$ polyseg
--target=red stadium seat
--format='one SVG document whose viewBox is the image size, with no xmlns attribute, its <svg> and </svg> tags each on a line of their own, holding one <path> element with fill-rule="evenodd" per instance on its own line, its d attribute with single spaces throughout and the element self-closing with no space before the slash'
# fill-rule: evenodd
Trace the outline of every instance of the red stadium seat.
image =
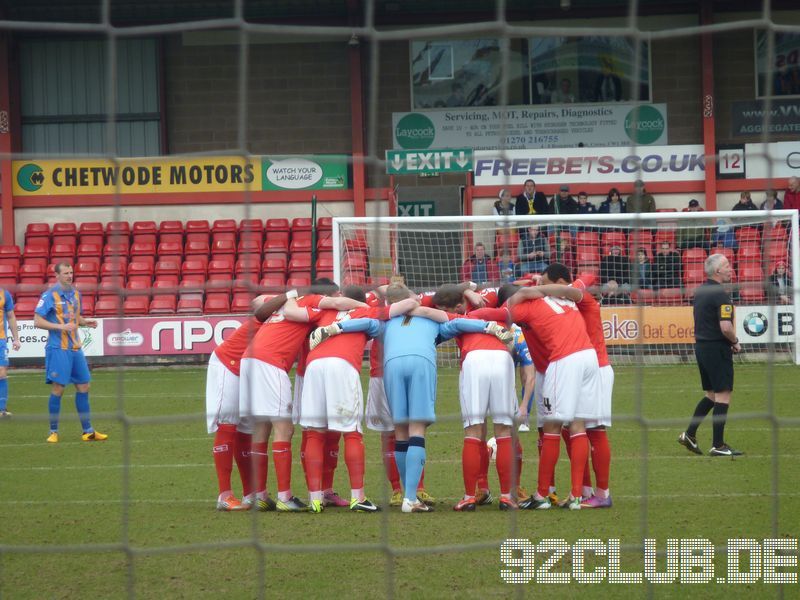
<svg viewBox="0 0 800 600">
<path fill-rule="evenodd" d="M 203 306 L 202 295 L 198 296 L 184 296 L 182 295 L 177 303 L 176 314 L 202 314 L 203 310 Z"/>
<path fill-rule="evenodd" d="M 652 259 L 653 234 L 648 230 L 633 230 L 628 237 L 629 249 L 629 256 L 635 257 L 638 249 L 643 248 L 647 254 L 648 259 Z"/>
<path fill-rule="evenodd" d="M 311 259 L 310 254 L 304 254 L 292 255 L 292 256 L 289 262 L 288 269 L 290 271 L 311 271 Z"/>
<path fill-rule="evenodd" d="M 203 276 L 193 275 L 188 275 L 181 278 L 178 288 L 180 295 L 202 293 L 206 286 L 206 280 Z"/>
<path fill-rule="evenodd" d="M 74 244 L 54 244 L 51 250 L 50 257 L 54 260 L 58 259 L 57 262 L 61 262 L 63 260 L 70 262 L 74 261 L 76 249 Z"/>
<path fill-rule="evenodd" d="M 333 247 L 333 241 L 332 237 L 324 237 L 319 239 L 317 245 L 317 249 L 321 252 L 328 252 L 332 251 Z"/>
<path fill-rule="evenodd" d="M 259 285 L 262 287 L 272 290 L 279 289 L 283 289 L 286 284 L 286 280 L 285 276 L 281 273 L 267 273 L 261 278 Z"/>
<path fill-rule="evenodd" d="M 175 314 L 177 306 L 177 300 L 175 294 L 164 294 L 162 295 L 158 295 L 153 297 L 150 303 L 149 310 L 149 315 L 168 315 Z"/>
<path fill-rule="evenodd" d="M 115 236 L 108 241 L 105 245 L 103 251 L 103 256 L 127 256 L 129 252 L 129 245 L 126 239 L 122 240 Z"/>
<path fill-rule="evenodd" d="M 311 239 L 298 239 L 292 238 L 289 248 L 291 253 L 300 252 L 310 252 L 312 248 Z"/>
<path fill-rule="evenodd" d="M 192 275 L 206 276 L 208 266 L 205 261 L 188 258 L 183 263 L 181 269 L 181 276 Z"/>
<path fill-rule="evenodd" d="M 262 263 L 261 269 L 263 273 L 286 273 L 287 265 L 285 257 L 266 257 Z"/>
<path fill-rule="evenodd" d="M 26 245 L 23 251 L 22 257 L 26 260 L 32 258 L 44 258 L 46 261 L 49 257 L 49 247 L 41 245 Z"/>
<path fill-rule="evenodd" d="M 154 235 L 154 236 L 158 234 L 158 227 L 154 221 L 137 221 L 133 223 L 132 229 L 132 233 L 134 237 L 138 235 L 146 234 L 149 235 Z"/>
<path fill-rule="evenodd" d="M 136 239 L 136 236 L 130 248 L 130 256 L 156 256 L 156 248 L 157 250 L 155 239 L 150 240 Z"/>
<path fill-rule="evenodd" d="M 234 271 L 237 275 L 241 273 L 258 273 L 260 269 L 260 258 L 257 256 L 243 256 L 236 261 Z"/>
<path fill-rule="evenodd" d="M 266 240 L 263 248 L 264 252 L 279 251 L 286 252 L 289 248 L 289 243 L 288 236 L 284 236 L 279 234 L 269 234 Z M 310 250 L 310 243 L 309 248 Z"/>
<path fill-rule="evenodd" d="M 21 255 L 19 247 L 15 245 L 4 245 L 0 247 L 0 264 L 12 265 L 18 270 L 21 260 Z"/>
<path fill-rule="evenodd" d="M 38 303 L 38 297 L 20 297 L 15 304 L 15 314 L 18 319 L 32 319 L 34 314 L 35 309 Z"/>
<path fill-rule="evenodd" d="M 368 268 L 368 264 L 366 258 L 361 254 L 349 254 L 345 259 L 343 267 L 345 270 L 352 271 L 366 271 Z M 289 269 L 292 269 L 291 264 L 290 265 Z"/>
<path fill-rule="evenodd" d="M 81 312 L 82 316 L 86 317 L 86 316 L 90 317 L 95 315 L 95 309 L 96 299 L 95 295 L 91 294 L 87 295 L 81 294 Z"/>
<path fill-rule="evenodd" d="M 326 230 L 332 230 L 332 217 L 319 217 L 317 220 L 317 229 L 321 231 Z"/>
<path fill-rule="evenodd" d="M 47 289 L 48 285 L 42 281 L 36 282 L 25 282 L 21 281 L 17 284 L 16 293 L 16 298 L 38 298 Z"/>
<path fill-rule="evenodd" d="M 316 262 L 316 271 L 333 271 L 334 267 L 334 262 L 332 258 L 328 256 L 324 257 L 320 256 Z"/>
<path fill-rule="evenodd" d="M 125 287 L 126 295 L 147 296 L 149 297 L 151 292 L 151 282 L 141 279 L 129 279 Z"/>
<path fill-rule="evenodd" d="M 123 303 L 123 311 L 126 316 L 142 316 L 148 314 L 150 301 L 148 296 L 137 296 L 126 297 Z"/>
<path fill-rule="evenodd" d="M 79 236 L 88 235 L 104 235 L 104 228 L 101 222 L 85 222 L 80 224 L 78 228 L 78 232 Z"/>
<path fill-rule="evenodd" d="M 126 221 L 113 221 L 107 223 L 105 229 L 107 237 L 114 237 L 125 238 L 130 236 L 130 224 Z"/>
<path fill-rule="evenodd" d="M 127 275 L 129 279 L 134 278 L 141 280 L 151 281 L 154 273 L 154 265 L 146 261 L 141 261 L 133 258 L 128 264 L 127 269 Z"/>
<path fill-rule="evenodd" d="M 575 253 L 576 261 L 579 267 L 583 265 L 599 265 L 601 260 L 598 247 L 594 246 L 577 246 Z"/>
<path fill-rule="evenodd" d="M 598 232 L 588 231 L 578 231 L 575 237 L 575 241 L 576 247 L 589 246 L 599 248 L 600 246 L 600 240 Z"/>
<path fill-rule="evenodd" d="M 670 248 L 674 248 L 676 241 L 676 233 L 674 229 L 660 229 L 653 235 L 653 242 L 657 250 L 661 247 L 661 244 L 666 241 L 670 244 Z"/>
<path fill-rule="evenodd" d="M 183 247 L 181 243 L 173 242 L 167 242 L 163 241 L 159 243 L 157 249 L 157 253 L 159 257 L 164 256 L 182 256 L 183 252 Z"/>
<path fill-rule="evenodd" d="M 158 240 L 159 244 L 164 243 L 177 244 L 181 248 L 183 247 L 184 237 L 182 233 L 160 233 Z"/>
<path fill-rule="evenodd" d="M 125 278 L 121 276 L 106 276 L 101 278 L 98 284 L 97 292 L 99 296 L 115 295 L 119 295 L 124 288 L 125 284 Z"/>
<path fill-rule="evenodd" d="M 218 293 L 214 292 L 206 295 L 204 307 L 204 314 L 225 314 L 230 313 L 230 296 L 226 293 Z"/>
<path fill-rule="evenodd" d="M 761 235 L 758 227 L 748 226 L 743 227 L 739 227 L 735 229 L 735 236 L 737 241 L 741 244 L 751 242 L 759 243 L 761 239 Z"/>
<path fill-rule="evenodd" d="M 363 271 L 345 271 L 343 278 L 343 285 L 366 285 L 367 281 L 366 277 Z"/>
<path fill-rule="evenodd" d="M 292 225 L 291 227 L 293 234 L 299 231 L 310 231 L 312 228 L 312 220 L 309 218 L 294 218 L 292 221 Z"/>
<path fill-rule="evenodd" d="M 761 262 L 761 251 L 760 244 L 751 242 L 740 244 L 737 254 L 737 263 L 750 262 Z"/>
<path fill-rule="evenodd" d="M 685 265 L 683 271 L 683 281 L 686 286 L 693 284 L 701 284 L 706 280 L 706 276 L 703 264 L 692 262 Z"/>
<path fill-rule="evenodd" d="M 197 242 L 210 245 L 210 234 L 207 232 L 192 232 L 185 235 L 185 243 L 193 242 Z"/>
<path fill-rule="evenodd" d="M 233 257 L 236 253 L 236 243 L 232 240 L 223 239 L 219 240 L 216 240 L 211 247 L 211 252 L 212 256 L 220 255 Z"/>
<path fill-rule="evenodd" d="M 57 245 L 62 245 L 66 244 L 75 247 L 77 246 L 77 235 L 54 235 L 51 239 L 51 247 Z"/>
<path fill-rule="evenodd" d="M 25 237 L 26 245 L 30 239 L 37 238 L 43 238 L 47 240 L 48 244 L 51 233 L 49 224 L 45 223 L 30 223 L 26 226 Z"/>
<path fill-rule="evenodd" d="M 228 257 L 215 258 L 208 263 L 208 274 L 228 274 L 232 275 L 234 271 L 234 264 L 232 259 Z"/>
<path fill-rule="evenodd" d="M 303 230 L 293 231 L 291 237 L 292 240 L 311 240 L 313 235 L 311 229 L 307 230 Z"/>
<path fill-rule="evenodd" d="M 761 282 L 764 278 L 764 274 L 760 262 L 745 262 L 738 264 L 737 273 L 738 271 L 738 280 L 741 282 Z"/>
<path fill-rule="evenodd" d="M 97 245 L 100 249 L 104 245 L 105 239 L 104 235 L 81 235 L 79 238 L 79 245 L 89 244 L 90 245 Z"/>
<path fill-rule="evenodd" d="M 108 295 L 106 296 L 102 296 L 97 299 L 94 310 L 95 316 L 102 317 L 108 317 L 121 316 L 123 313 L 123 305 L 122 300 L 119 296 L 113 295 Z"/>
<path fill-rule="evenodd" d="M 741 303 L 748 304 L 762 304 L 766 301 L 763 287 L 761 285 L 745 284 L 741 284 L 739 290 L 739 298 Z"/>
<path fill-rule="evenodd" d="M 236 242 L 237 236 L 236 232 L 220 232 L 212 233 L 212 237 L 211 244 L 213 248 L 215 242 L 220 240 L 224 240 L 233 244 L 237 243 Z"/>
<path fill-rule="evenodd" d="M 184 232 L 184 228 L 181 221 L 173 220 L 169 220 L 167 221 L 161 221 L 158 230 L 160 235 L 167 234 L 179 234 L 182 236 Z"/>
<path fill-rule="evenodd" d="M 188 238 L 184 249 L 184 253 L 187 257 L 193 255 L 203 255 L 208 256 L 210 249 L 209 244 L 207 240 L 203 241 L 199 240 L 196 241 L 188 240 Z"/>
<path fill-rule="evenodd" d="M 295 277 L 291 277 L 287 280 L 286 285 L 287 288 L 294 288 L 307 286 L 311 284 L 310 276 L 297 276 Z"/>
<path fill-rule="evenodd" d="M 55 223 L 52 228 L 52 236 L 62 235 L 66 235 L 77 236 L 78 229 L 75 223 L 69 222 L 62 222 L 58 223 Z"/>
<path fill-rule="evenodd" d="M 115 261 L 106 261 L 101 265 L 100 272 L 100 277 L 117 276 L 125 277 L 127 270 L 127 262 Z"/>
<path fill-rule="evenodd" d="M 288 219 L 282 218 L 275 218 L 273 219 L 267 219 L 266 224 L 266 230 L 268 235 L 271 232 L 290 232 L 290 225 Z"/>
<path fill-rule="evenodd" d="M 175 294 L 178 287 L 178 280 L 177 276 L 162 276 L 155 279 L 152 285 L 152 296 L 161 295 Z"/>
<path fill-rule="evenodd" d="M 237 231 L 237 225 L 235 219 L 220 219 L 214 221 L 212 225 L 211 230 L 212 234 L 225 233 L 234 233 L 234 238 Z"/>
<path fill-rule="evenodd" d="M 27 263 L 27 262 L 22 265 L 18 271 L 18 275 L 20 283 L 40 283 L 44 281 L 46 270 L 44 266 L 39 263 Z"/>
<path fill-rule="evenodd" d="M 684 265 L 692 263 L 696 263 L 703 264 L 707 257 L 706 251 L 701 248 L 690 248 L 683 251 L 682 257 L 682 261 Z"/>
<path fill-rule="evenodd" d="M 169 260 L 160 260 L 156 263 L 154 272 L 157 278 L 164 275 L 171 275 L 177 277 L 180 272 L 180 262 Z"/>
<path fill-rule="evenodd" d="M 264 229 L 264 222 L 259 219 L 253 218 L 240 220 L 239 229 L 240 234 L 246 232 L 256 232 L 263 233 Z"/>
<path fill-rule="evenodd" d="M 97 275 L 92 276 L 90 275 L 75 276 L 73 282 L 75 286 L 81 293 L 84 297 L 88 295 L 93 296 L 96 294 L 98 286 L 98 279 Z"/>
<path fill-rule="evenodd" d="M 15 285 L 17 282 L 17 273 L 18 269 L 12 265 L 0 264 L 0 287 L 6 288 Z"/>
<path fill-rule="evenodd" d="M 250 292 L 234 292 L 231 302 L 230 309 L 231 313 L 236 314 L 247 314 L 251 312 L 251 301 L 255 298 L 255 294 Z"/>
<path fill-rule="evenodd" d="M 186 222 L 184 230 L 187 235 L 193 233 L 210 233 L 210 229 L 209 224 L 207 220 L 190 220 Z"/>
<path fill-rule="evenodd" d="M 687 303 L 692 303 L 697 289 L 703 284 L 699 283 L 692 283 L 694 284 L 689 284 L 684 287 L 685 299 Z"/>
<path fill-rule="evenodd" d="M 74 274 L 76 277 L 81 276 L 91 276 L 96 277 L 99 275 L 100 265 L 100 260 L 96 257 L 90 257 L 86 258 L 82 258 L 74 264 Z"/>
<path fill-rule="evenodd" d="M 620 231 L 612 231 L 605 231 L 601 236 L 601 240 L 603 248 L 603 254 L 605 255 L 609 254 L 610 248 L 613 246 L 619 246 L 624 254 L 627 250 L 627 238 L 624 232 Z"/>
<path fill-rule="evenodd" d="M 239 255 L 255 255 L 259 258 L 262 250 L 262 244 L 260 241 L 251 239 L 243 239 L 239 241 L 237 250 Z"/>
</svg>

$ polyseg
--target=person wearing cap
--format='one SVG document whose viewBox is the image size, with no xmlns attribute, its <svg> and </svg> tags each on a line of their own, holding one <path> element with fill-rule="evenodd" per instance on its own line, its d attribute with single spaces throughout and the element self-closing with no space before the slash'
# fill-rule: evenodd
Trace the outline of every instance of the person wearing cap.
<svg viewBox="0 0 800 600">
<path fill-rule="evenodd" d="M 574 198 L 569 193 L 569 186 L 565 184 L 560 186 L 558 194 L 554 196 L 550 203 L 550 212 L 553 214 L 578 214 L 578 204 Z"/>
<path fill-rule="evenodd" d="M 652 213 L 656 212 L 656 203 L 654 197 L 646 191 L 644 183 L 641 179 L 637 179 L 634 184 L 634 192 L 628 197 L 626 202 L 627 212 L 634 213 Z"/>
<path fill-rule="evenodd" d="M 689 202 L 687 208 L 683 212 L 700 212 L 704 210 L 700 206 L 698 199 L 691 199 Z"/>
<path fill-rule="evenodd" d="M 498 200 L 493 203 L 493 214 L 505 220 L 497 220 L 497 227 L 506 227 L 510 225 L 509 221 L 504 218 L 512 216 L 515 214 L 515 207 L 511 201 L 511 193 L 506 189 L 502 189 L 498 196 Z"/>
</svg>

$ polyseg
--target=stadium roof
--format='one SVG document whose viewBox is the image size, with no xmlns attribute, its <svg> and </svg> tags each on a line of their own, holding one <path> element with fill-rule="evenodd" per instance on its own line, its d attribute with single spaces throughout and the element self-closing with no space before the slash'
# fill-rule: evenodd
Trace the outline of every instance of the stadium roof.
<svg viewBox="0 0 800 600">
<path fill-rule="evenodd" d="M 374 0 L 376 26 L 395 26 L 399 24 L 462 22 L 493 20 L 496 14 L 496 1 L 490 0 Z M 256 22 L 291 22 L 336 25 L 363 23 L 367 0 L 243 0 L 245 19 Z M 226 19 L 234 17 L 235 0 L 110 0 L 111 22 L 116 26 Z M 101 21 L 102 0 L 0 0 L 0 18 L 10 21 L 96 23 Z M 506 0 L 506 18 L 511 21 L 553 18 L 626 15 L 632 0 Z M 638 0 L 639 15 L 697 13 L 702 2 L 695 0 Z M 711 0 L 715 12 L 753 11 L 759 4 L 746 0 Z M 796 0 L 771 0 L 771 10 L 797 9 Z"/>
</svg>

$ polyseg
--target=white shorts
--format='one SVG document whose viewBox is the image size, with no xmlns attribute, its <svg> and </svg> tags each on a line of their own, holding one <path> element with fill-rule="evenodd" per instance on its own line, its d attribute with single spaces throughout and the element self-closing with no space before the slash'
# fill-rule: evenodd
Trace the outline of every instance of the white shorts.
<svg viewBox="0 0 800 600">
<path fill-rule="evenodd" d="M 299 422 L 301 426 L 345 432 L 362 431 L 361 424 L 363 417 L 363 394 L 359 372 L 344 359 L 333 357 L 315 359 L 307 366 L 304 379 Z"/>
<path fill-rule="evenodd" d="M 534 404 L 536 405 L 537 428 L 542 428 L 545 418 L 545 410 L 543 405 L 544 399 L 543 395 L 545 376 L 546 374 L 535 370 Z"/>
<path fill-rule="evenodd" d="M 299 424 L 302 393 L 304 380 L 304 376 L 302 375 L 295 374 L 293 393 L 293 399 L 292 420 L 293 424 L 297 425 Z"/>
<path fill-rule="evenodd" d="M 611 365 L 607 365 L 599 368 L 600 387 L 599 404 L 599 419 L 586 420 L 586 428 L 594 428 L 602 426 L 607 427 L 611 427 L 612 415 L 612 402 L 614 379 L 614 372 Z"/>
<path fill-rule="evenodd" d="M 287 373 L 282 369 L 257 359 L 243 358 L 241 362 L 240 375 L 240 414 L 242 418 L 249 417 L 256 421 L 273 420 L 291 420 L 293 407 L 291 384 Z"/>
<path fill-rule="evenodd" d="M 368 428 L 374 431 L 385 432 L 394 432 L 394 425 L 387 398 L 382 377 L 370 377 L 368 387 L 368 395 L 366 409 L 366 424 Z"/>
<path fill-rule="evenodd" d="M 252 432 L 247 425 L 240 420 L 239 394 L 240 378 L 226 367 L 219 359 L 216 354 L 212 352 L 207 369 L 206 395 L 207 433 L 215 433 L 219 425 L 224 424 L 236 425 L 238 430 L 248 434 Z"/>
<path fill-rule="evenodd" d="M 493 423 L 512 426 L 517 412 L 514 364 L 510 353 L 503 350 L 475 350 L 466 355 L 462 365 L 459 381 L 460 398 L 463 427 L 485 423 L 487 413 L 491 415 Z"/>
<path fill-rule="evenodd" d="M 546 371 L 542 393 L 542 401 L 544 421 L 568 423 L 576 419 L 597 420 L 599 416 L 600 394 L 600 383 L 599 370 L 596 352 L 592 349 L 586 349 L 572 354 L 550 363 Z"/>
</svg>

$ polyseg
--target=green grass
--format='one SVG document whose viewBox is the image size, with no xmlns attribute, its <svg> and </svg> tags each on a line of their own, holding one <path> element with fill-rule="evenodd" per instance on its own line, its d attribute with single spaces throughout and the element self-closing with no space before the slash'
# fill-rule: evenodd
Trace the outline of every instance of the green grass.
<svg viewBox="0 0 800 600">
<path fill-rule="evenodd" d="M 40 373 L 11 372 L 9 404 L 15 419 L 0 422 L 0 596 L 4 598 L 75 598 L 78 594 L 112 598 L 126 595 L 130 584 L 138 598 L 248 598 L 318 594 L 333 597 L 382 597 L 392 585 L 395 595 L 434 598 L 474 595 L 490 597 L 547 592 L 561 596 L 646 597 L 647 585 L 506 585 L 500 577 L 499 543 L 506 538 L 620 539 L 624 545 L 641 545 L 643 537 L 655 538 L 663 551 L 667 538 L 706 538 L 719 547 L 729 538 L 800 536 L 800 437 L 798 433 L 800 369 L 790 366 L 739 365 L 727 439 L 748 454 L 737 460 L 692 456 L 675 442 L 700 395 L 694 366 L 618 368 L 615 395 L 616 422 L 611 431 L 613 510 L 500 513 L 494 505 L 472 514 L 453 513 L 450 506 L 462 492 L 456 371 L 441 370 L 438 413 L 444 417 L 430 431 L 425 486 L 441 500 L 434 515 L 403 515 L 395 508 L 378 515 L 353 514 L 338 508 L 316 516 L 304 514 L 223 514 L 213 511 L 216 485 L 204 420 L 204 370 L 198 369 L 95 371 L 92 393 L 95 426 L 112 437 L 104 444 L 79 443 L 80 430 L 69 391 L 62 410 L 61 444 L 46 445 L 46 389 Z M 778 597 L 778 587 L 760 583 L 751 585 L 655 586 L 657 596 L 682 597 L 694 591 L 709 597 Z M 367 434 L 367 493 L 380 502 L 386 494 L 377 434 Z M 522 484 L 535 488 L 536 434 L 522 434 L 527 459 Z M 622 560 L 623 570 L 642 571 L 641 554 L 625 550 Z M 568 485 L 568 465 L 563 452 L 556 478 L 562 490 Z M 301 498 L 306 492 L 295 450 L 294 489 Z M 769 414 L 794 420 L 794 426 L 781 425 L 775 439 Z M 336 488 L 344 493 L 348 487 L 343 459 L 336 475 Z M 710 446 L 710 428 L 704 425 L 699 436 L 703 448 Z M 725 556 L 716 556 L 717 575 L 725 574 Z M 800 597 L 798 584 L 784 590 L 784 597 Z M 113 414 L 121 409 L 131 420 L 127 426 Z M 271 464 L 269 489 L 276 489 Z M 571 568 L 566 559 L 554 571 Z M 124 553 L 121 543 L 128 542 L 132 554 Z M 130 470 L 123 469 L 128 447 Z M 127 473 L 128 502 L 123 504 Z M 768 376 L 774 393 L 769 401 Z"/>
</svg>

